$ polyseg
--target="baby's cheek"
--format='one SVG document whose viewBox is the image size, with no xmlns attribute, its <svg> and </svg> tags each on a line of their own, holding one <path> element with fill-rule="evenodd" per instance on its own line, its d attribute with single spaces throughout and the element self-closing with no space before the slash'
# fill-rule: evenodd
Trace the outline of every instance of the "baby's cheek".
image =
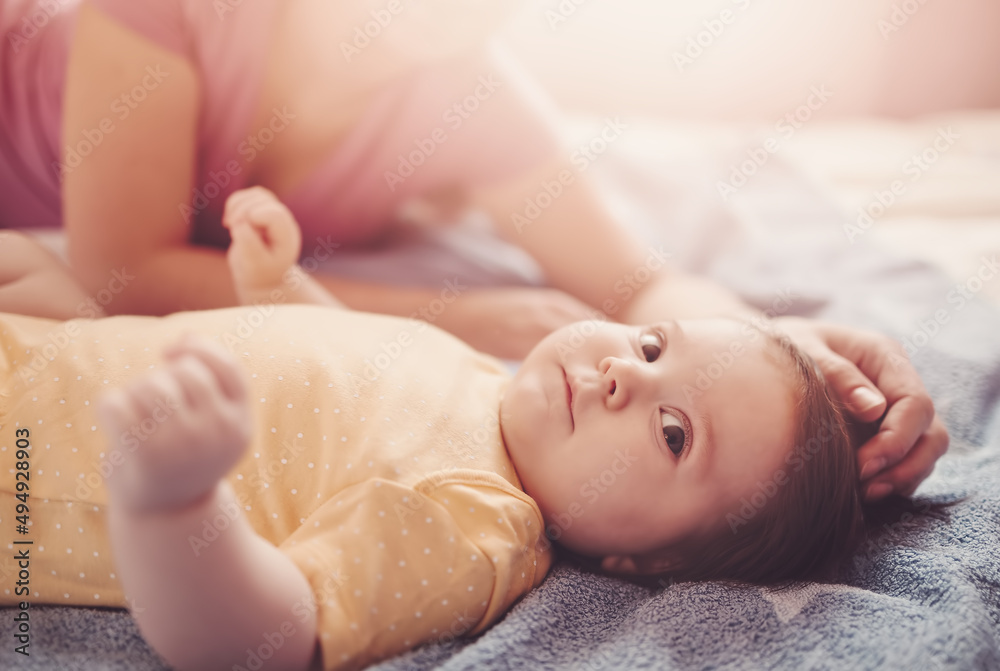
<svg viewBox="0 0 1000 671">
<path fill-rule="evenodd" d="M 591 479 L 587 479 L 583 473 L 564 473 L 549 473 L 533 495 L 544 517 L 546 534 L 553 540 L 588 537 L 600 526 L 602 494 Z"/>
</svg>

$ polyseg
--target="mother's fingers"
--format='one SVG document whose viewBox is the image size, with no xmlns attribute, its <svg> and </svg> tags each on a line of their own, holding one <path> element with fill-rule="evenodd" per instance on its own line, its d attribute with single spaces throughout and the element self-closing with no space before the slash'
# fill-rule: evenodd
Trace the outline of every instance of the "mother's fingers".
<svg viewBox="0 0 1000 671">
<path fill-rule="evenodd" d="M 911 496 L 921 482 L 927 478 L 935 468 L 936 461 L 946 452 L 949 444 L 949 437 L 946 429 L 939 417 L 935 416 L 929 428 L 918 440 L 916 444 L 900 462 L 884 471 L 875 478 L 864 484 L 865 499 L 869 501 L 877 500 L 888 494 L 872 497 L 868 493 L 871 488 L 882 483 L 891 485 L 891 490 L 903 496 Z"/>
<path fill-rule="evenodd" d="M 885 398 L 888 408 L 876 434 L 860 448 L 857 455 L 859 467 L 865 474 L 865 490 L 880 485 L 888 490 L 875 498 L 880 498 L 893 490 L 903 493 L 912 492 L 933 469 L 935 462 L 947 448 L 947 431 L 935 414 L 933 403 L 916 370 L 908 360 L 900 344 L 884 335 L 850 327 L 823 323 L 807 324 L 791 321 L 791 328 L 813 334 L 831 350 L 852 364 L 873 383 Z M 853 370 L 842 364 L 834 364 L 834 378 L 839 374 L 842 379 L 853 380 Z M 873 473 L 863 471 L 871 463 L 880 470 Z M 818 365 L 824 355 L 820 347 Z M 831 386 L 840 387 L 835 382 L 831 379 Z"/>
<path fill-rule="evenodd" d="M 853 363 L 878 389 L 886 399 L 890 407 L 903 398 L 923 396 L 930 400 L 925 388 L 916 370 L 906 357 L 901 344 L 893 339 L 878 333 L 836 325 L 824 325 L 823 329 L 828 346 L 834 351 Z M 930 418 L 923 428 L 929 424 Z"/>
<path fill-rule="evenodd" d="M 870 461 L 881 458 L 890 467 L 903 460 L 930 426 L 936 415 L 930 397 L 926 393 L 910 396 L 904 396 L 891 405 L 876 434 L 858 450 L 858 461 L 862 468 Z"/>
<path fill-rule="evenodd" d="M 822 354 L 818 353 L 813 357 L 831 387 L 840 399 L 846 403 L 852 415 L 863 422 L 870 423 L 882 416 L 886 408 L 886 400 L 871 381 L 854 363 L 832 351 Z"/>
<path fill-rule="evenodd" d="M 916 370 L 905 356 L 900 344 L 888 337 L 845 327 L 832 326 L 828 328 L 830 347 L 856 363 L 859 369 L 873 381 L 888 402 L 888 410 L 876 435 L 859 449 L 858 460 L 862 468 L 873 460 L 884 459 L 890 469 L 904 460 L 928 431 L 936 418 L 933 403 Z M 946 433 L 943 424 L 939 423 L 933 434 Z"/>
</svg>

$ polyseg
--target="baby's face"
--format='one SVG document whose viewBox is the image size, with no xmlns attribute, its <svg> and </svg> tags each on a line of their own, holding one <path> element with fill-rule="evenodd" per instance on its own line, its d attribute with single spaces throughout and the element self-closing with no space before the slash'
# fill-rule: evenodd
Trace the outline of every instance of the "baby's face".
<svg viewBox="0 0 1000 671">
<path fill-rule="evenodd" d="M 739 514 L 742 496 L 749 500 L 759 489 L 756 483 L 772 483 L 795 439 L 791 364 L 764 334 L 741 322 L 725 319 L 662 322 L 648 326 L 582 322 L 553 332 L 530 353 L 504 393 L 501 403 L 501 426 L 505 444 L 527 494 L 537 501 L 551 536 L 573 550 L 592 556 L 639 554 L 669 545 L 694 532 L 722 529 L 728 513 Z"/>
</svg>

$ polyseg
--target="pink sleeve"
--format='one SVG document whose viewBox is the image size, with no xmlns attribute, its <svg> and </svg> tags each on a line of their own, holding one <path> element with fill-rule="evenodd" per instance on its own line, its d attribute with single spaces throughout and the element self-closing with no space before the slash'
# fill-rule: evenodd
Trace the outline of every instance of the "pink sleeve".
<svg viewBox="0 0 1000 671">
<path fill-rule="evenodd" d="M 188 56 L 191 49 L 191 36 L 189 30 L 190 23 L 186 19 L 181 0 L 87 0 L 92 6 L 97 8 L 110 17 L 146 38 L 171 51 Z"/>
</svg>

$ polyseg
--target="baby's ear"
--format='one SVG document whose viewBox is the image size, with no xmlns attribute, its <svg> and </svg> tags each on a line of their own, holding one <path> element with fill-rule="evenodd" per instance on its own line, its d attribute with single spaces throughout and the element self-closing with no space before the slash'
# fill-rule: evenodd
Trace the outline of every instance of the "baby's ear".
<svg viewBox="0 0 1000 671">
<path fill-rule="evenodd" d="M 606 572 L 611 573 L 642 575 L 664 573 L 677 567 L 678 562 L 674 557 L 660 553 L 660 554 L 640 556 L 613 555 L 605 557 L 601 562 L 601 569 Z"/>
</svg>

